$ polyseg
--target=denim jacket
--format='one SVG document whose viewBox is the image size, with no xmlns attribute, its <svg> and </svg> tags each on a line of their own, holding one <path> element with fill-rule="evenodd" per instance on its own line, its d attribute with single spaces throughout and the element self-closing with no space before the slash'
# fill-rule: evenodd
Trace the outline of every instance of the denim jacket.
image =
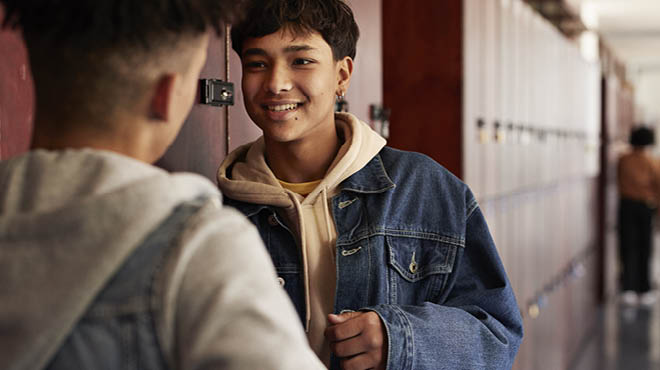
<svg viewBox="0 0 660 370">
<path fill-rule="evenodd" d="M 464 369 L 510 369 L 522 339 L 522 321 L 516 300 L 483 216 L 474 197 L 467 186 L 436 162 L 424 155 L 385 147 L 363 168 L 342 182 L 340 192 L 330 200 L 338 236 L 335 248 L 337 274 L 335 312 L 365 310 L 376 311 L 387 329 L 388 347 L 387 370 Z M 302 321 L 306 316 L 301 255 L 294 236 L 274 207 L 237 201 L 225 197 L 225 203 L 238 209 L 256 225 L 270 254 L 284 288 L 292 300 Z M 338 361 L 333 357 L 331 369 L 339 369 Z"/>
<path fill-rule="evenodd" d="M 88 310 L 76 325 L 47 368 L 48 370 L 67 369 L 167 369 L 167 355 L 163 353 L 157 334 L 156 316 L 161 312 L 159 293 L 155 286 L 158 273 L 162 267 L 169 248 L 182 229 L 185 222 L 204 204 L 200 202 L 190 202 L 177 207 L 172 214 L 155 230 L 146 239 L 127 260 L 117 273 L 92 302 Z"/>
</svg>

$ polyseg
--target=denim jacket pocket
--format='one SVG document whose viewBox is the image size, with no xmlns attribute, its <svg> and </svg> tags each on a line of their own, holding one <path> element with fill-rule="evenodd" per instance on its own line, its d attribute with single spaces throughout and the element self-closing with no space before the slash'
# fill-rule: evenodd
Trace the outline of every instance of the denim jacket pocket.
<svg viewBox="0 0 660 370">
<path fill-rule="evenodd" d="M 419 304 L 426 301 L 434 301 L 442 292 L 448 276 L 452 272 L 457 246 L 436 240 L 416 237 L 386 236 L 388 256 L 388 263 L 391 270 L 390 277 L 390 291 L 392 303 L 403 304 Z"/>
</svg>

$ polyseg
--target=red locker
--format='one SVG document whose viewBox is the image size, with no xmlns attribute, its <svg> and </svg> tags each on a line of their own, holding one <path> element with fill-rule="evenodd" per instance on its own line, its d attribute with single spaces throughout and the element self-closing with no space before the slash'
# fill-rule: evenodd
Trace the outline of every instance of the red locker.
<svg viewBox="0 0 660 370">
<path fill-rule="evenodd" d="M 0 161 L 19 154 L 29 149 L 34 113 L 34 92 L 27 54 L 21 35 L 17 32 L 5 30 L 0 30 L 0 82 Z M 0 19 L 4 18 L 3 10 L 0 6 Z"/>
</svg>

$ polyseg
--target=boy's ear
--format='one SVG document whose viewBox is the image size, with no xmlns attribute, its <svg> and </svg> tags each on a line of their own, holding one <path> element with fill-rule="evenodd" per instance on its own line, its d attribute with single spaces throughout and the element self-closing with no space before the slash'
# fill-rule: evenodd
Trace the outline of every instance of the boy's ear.
<svg viewBox="0 0 660 370">
<path fill-rule="evenodd" d="M 166 121 L 169 119 L 170 106 L 173 97 L 175 78 L 177 77 L 173 74 L 164 74 L 157 80 L 150 104 L 150 118 L 157 120 Z"/>
<path fill-rule="evenodd" d="M 349 86 L 353 70 L 353 60 L 348 55 L 338 62 L 338 89 L 343 92 L 346 92 Z"/>
</svg>

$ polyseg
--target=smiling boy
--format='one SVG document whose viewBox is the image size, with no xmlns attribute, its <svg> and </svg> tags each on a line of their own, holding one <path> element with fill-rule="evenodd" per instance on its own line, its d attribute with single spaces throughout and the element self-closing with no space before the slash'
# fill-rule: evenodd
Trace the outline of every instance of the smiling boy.
<svg viewBox="0 0 660 370">
<path fill-rule="evenodd" d="M 258 0 L 245 19 L 232 30 L 233 47 L 243 62 L 242 88 L 248 116 L 263 130 L 263 137 L 232 152 L 221 165 L 217 176 L 227 204 L 238 208 L 257 226 L 278 272 L 280 283 L 293 301 L 315 352 L 332 369 L 510 369 L 522 337 L 521 319 L 517 304 L 483 217 L 469 188 L 425 155 L 389 149 L 384 139 L 351 114 L 334 112 L 335 99 L 344 95 L 349 87 L 359 32 L 350 8 L 341 0 Z"/>
</svg>

